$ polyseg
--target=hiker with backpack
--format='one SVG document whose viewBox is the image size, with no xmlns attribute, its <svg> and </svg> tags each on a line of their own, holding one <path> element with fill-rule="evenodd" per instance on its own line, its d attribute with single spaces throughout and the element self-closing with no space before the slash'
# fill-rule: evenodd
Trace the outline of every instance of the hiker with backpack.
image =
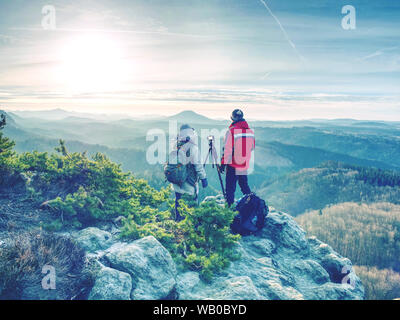
<svg viewBox="0 0 400 320">
<path fill-rule="evenodd" d="M 235 109 L 232 113 L 231 118 L 232 122 L 226 135 L 224 144 L 223 155 L 221 161 L 221 170 L 223 173 L 226 169 L 226 199 L 229 206 L 233 205 L 236 186 L 237 181 L 244 195 L 252 193 L 248 183 L 248 171 L 250 164 L 251 154 L 255 147 L 255 137 L 253 132 L 244 118 L 243 112 L 239 109 Z"/>
<path fill-rule="evenodd" d="M 198 138 L 194 129 L 186 123 L 180 127 L 179 133 L 175 144 L 174 149 L 169 156 L 168 162 L 164 168 L 164 172 L 168 181 L 171 182 L 175 193 L 175 220 L 180 221 L 184 219 L 179 212 L 179 201 L 185 193 L 191 195 L 197 200 L 199 187 L 197 186 L 200 179 L 203 188 L 207 188 L 208 184 L 204 167 L 201 162 L 200 152 L 197 143 Z"/>
<path fill-rule="evenodd" d="M 223 155 L 221 161 L 221 172 L 226 171 L 226 200 L 230 208 L 234 202 L 234 198 L 237 181 L 244 196 L 239 199 L 235 205 L 234 210 L 238 212 L 231 225 L 232 233 L 244 236 L 255 234 L 263 228 L 269 209 L 265 201 L 252 192 L 248 184 L 248 174 L 252 153 L 255 147 L 255 137 L 253 132 L 244 118 L 243 112 L 239 109 L 235 109 L 232 113 L 231 118 L 232 122 L 226 135 L 224 144 Z"/>
</svg>

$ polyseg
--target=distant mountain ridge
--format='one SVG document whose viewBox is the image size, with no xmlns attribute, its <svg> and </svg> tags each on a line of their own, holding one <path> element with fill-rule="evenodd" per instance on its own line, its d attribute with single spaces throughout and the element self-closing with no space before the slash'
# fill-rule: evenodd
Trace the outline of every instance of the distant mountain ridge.
<svg viewBox="0 0 400 320">
<path fill-rule="evenodd" d="M 209 123 L 217 120 L 214 120 L 190 110 L 186 110 L 174 115 L 167 117 L 166 120 L 175 120 L 180 122 L 195 123 Z"/>
<path fill-rule="evenodd" d="M 50 120 L 60 120 L 69 117 L 73 117 L 100 120 L 117 120 L 130 119 L 148 121 L 162 120 L 193 121 L 197 121 L 206 122 L 210 121 L 223 122 L 229 122 L 230 111 L 228 109 L 225 117 L 211 118 L 201 114 L 192 110 L 185 110 L 170 116 L 152 114 L 142 115 L 121 114 L 113 113 L 97 113 L 70 111 L 59 108 L 44 110 L 23 110 L 9 111 L 9 113 L 25 118 L 38 118 Z M 354 125 L 358 126 L 385 127 L 392 127 L 399 128 L 400 121 L 362 120 L 341 118 L 335 119 L 310 119 L 288 120 L 278 120 L 258 119 L 250 116 L 247 120 L 257 126 L 284 126 L 293 126 L 297 127 L 310 126 L 314 127 L 327 126 L 349 127 Z"/>
<path fill-rule="evenodd" d="M 186 110 L 170 116 L 160 116 L 154 115 L 140 116 L 142 115 L 136 116 L 120 114 L 100 114 L 69 111 L 59 108 L 55 109 L 27 111 L 29 110 L 19 111 L 13 111 L 14 114 L 22 118 L 32 118 L 46 120 L 56 120 L 75 119 L 79 120 L 84 119 L 88 119 L 103 121 L 135 120 L 148 121 L 162 121 L 175 120 L 181 122 L 192 122 L 196 123 L 200 122 L 204 123 L 205 122 L 219 121 L 220 120 L 215 120 L 190 110 Z"/>
<path fill-rule="evenodd" d="M 70 111 L 59 108 L 55 109 L 45 110 L 33 110 L 13 111 L 13 113 L 23 118 L 32 118 L 46 120 L 62 120 L 68 118 L 79 118 L 95 120 L 101 120 L 105 121 L 110 120 L 117 120 L 127 118 L 129 118 L 129 116 L 121 114 L 107 114 L 80 112 Z"/>
</svg>

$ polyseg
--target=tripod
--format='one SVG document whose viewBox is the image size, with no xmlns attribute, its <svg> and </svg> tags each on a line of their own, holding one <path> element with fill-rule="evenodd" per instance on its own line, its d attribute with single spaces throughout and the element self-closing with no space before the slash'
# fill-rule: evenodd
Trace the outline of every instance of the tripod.
<svg viewBox="0 0 400 320">
<path fill-rule="evenodd" d="M 217 152 L 213 143 L 214 138 L 213 136 L 209 136 L 208 138 L 209 142 L 209 150 L 205 160 L 204 165 L 206 164 L 210 155 L 211 155 L 212 167 L 216 166 L 217 171 L 221 187 L 223 195 L 225 200 L 227 199 L 226 194 L 221 175 L 221 169 L 219 164 L 218 163 L 218 157 Z"/>
</svg>

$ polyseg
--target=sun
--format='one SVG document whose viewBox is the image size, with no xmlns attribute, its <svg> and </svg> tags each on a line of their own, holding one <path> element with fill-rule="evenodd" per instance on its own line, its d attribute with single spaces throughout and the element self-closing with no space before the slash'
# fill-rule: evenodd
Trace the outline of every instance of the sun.
<svg viewBox="0 0 400 320">
<path fill-rule="evenodd" d="M 65 41 L 65 43 L 60 49 L 59 59 L 60 63 L 56 73 L 58 80 L 74 92 L 104 92 L 112 90 L 116 90 L 123 81 L 125 73 L 127 69 L 122 54 L 121 45 L 111 37 L 98 34 L 82 34 L 84 35 L 75 36 Z"/>
</svg>

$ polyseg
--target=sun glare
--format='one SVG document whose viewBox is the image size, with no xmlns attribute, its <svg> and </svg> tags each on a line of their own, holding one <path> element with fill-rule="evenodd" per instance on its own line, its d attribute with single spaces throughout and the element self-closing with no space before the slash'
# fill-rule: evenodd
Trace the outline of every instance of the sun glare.
<svg viewBox="0 0 400 320">
<path fill-rule="evenodd" d="M 56 73 L 57 79 L 71 90 L 75 92 L 104 92 L 118 89 L 122 82 L 127 69 L 123 59 L 121 49 L 117 42 L 111 38 L 106 36 L 95 34 L 86 34 L 84 35 L 76 36 L 67 41 L 64 46 L 60 49 L 60 57 L 61 63 Z"/>
</svg>

